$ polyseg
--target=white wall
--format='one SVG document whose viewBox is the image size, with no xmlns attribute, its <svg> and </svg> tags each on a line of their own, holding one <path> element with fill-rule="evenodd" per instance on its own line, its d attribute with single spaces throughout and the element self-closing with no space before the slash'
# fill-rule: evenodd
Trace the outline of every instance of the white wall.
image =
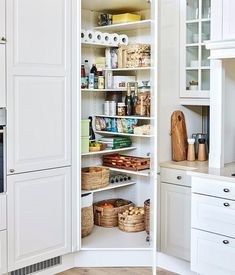
<svg viewBox="0 0 235 275">
<path fill-rule="evenodd" d="M 159 114 L 158 112 L 159 120 L 159 144 L 161 144 L 158 151 L 159 161 L 166 161 L 171 160 L 171 139 L 170 135 L 171 115 L 174 110 L 182 110 L 184 113 L 186 118 L 188 137 L 193 133 L 202 132 L 202 125 L 201 114 L 202 110 L 201 107 L 194 107 L 186 108 L 180 105 L 180 100 L 179 96 L 180 92 L 180 59 L 179 55 L 180 49 L 180 34 L 179 30 L 180 24 L 180 0 L 160 0 L 160 9 L 159 13 L 161 17 L 159 19 L 159 67 Z"/>
</svg>

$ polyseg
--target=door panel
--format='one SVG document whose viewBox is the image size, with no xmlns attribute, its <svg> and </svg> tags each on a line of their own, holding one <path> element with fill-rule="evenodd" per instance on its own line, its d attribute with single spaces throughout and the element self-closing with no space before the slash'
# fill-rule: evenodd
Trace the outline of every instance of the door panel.
<svg viewBox="0 0 235 275">
<path fill-rule="evenodd" d="M 1 42 L 1 38 L 4 37 L 5 37 L 5 0 L 0 0 L 0 44 Z"/>
<path fill-rule="evenodd" d="M 229 39 L 235 39 L 235 19 L 234 15 L 235 5 L 235 1 L 233 0 L 223 0 L 223 38 L 224 40 Z"/>
<path fill-rule="evenodd" d="M 6 235 L 6 231 L 0 231 L 0 274 L 3 274 L 7 273 L 7 246 L 6 241 L 7 237 Z"/>
<path fill-rule="evenodd" d="M 9 267 L 11 271 L 28 265 L 71 252 L 71 173 L 70 168 L 62 168 L 46 171 L 29 173 L 8 177 L 8 251 Z"/>
<path fill-rule="evenodd" d="M 6 89 L 5 85 L 6 81 L 5 64 L 5 58 L 6 60 L 5 51 L 5 45 L 0 43 L 0 108 L 6 107 Z M 0 40 L 1 38 L 1 33 L 0 35 Z M 1 0 L 0 1 L 1 3 Z"/>
<path fill-rule="evenodd" d="M 7 100 L 8 113 L 7 136 L 8 137 L 7 144 L 8 155 L 7 166 L 7 174 L 19 173 L 71 165 L 71 68 L 71 22 L 71 0 L 7 0 L 7 30 L 8 36 L 7 49 L 7 83 L 8 87 Z"/>
</svg>

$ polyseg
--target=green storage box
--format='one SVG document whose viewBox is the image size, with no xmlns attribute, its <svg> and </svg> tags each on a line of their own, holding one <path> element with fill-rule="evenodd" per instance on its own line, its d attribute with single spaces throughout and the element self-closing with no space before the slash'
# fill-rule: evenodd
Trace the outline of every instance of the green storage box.
<svg viewBox="0 0 235 275">
<path fill-rule="evenodd" d="M 88 119 L 82 119 L 81 122 L 81 137 L 88 137 L 89 135 L 89 126 L 90 120 Z"/>
<path fill-rule="evenodd" d="M 88 153 L 89 151 L 89 137 L 81 137 L 81 153 L 83 154 L 84 153 Z"/>
</svg>

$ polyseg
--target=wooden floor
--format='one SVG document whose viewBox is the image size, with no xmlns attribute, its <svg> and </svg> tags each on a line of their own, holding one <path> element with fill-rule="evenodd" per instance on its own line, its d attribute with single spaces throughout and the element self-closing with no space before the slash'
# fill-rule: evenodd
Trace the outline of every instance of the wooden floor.
<svg viewBox="0 0 235 275">
<path fill-rule="evenodd" d="M 152 273 L 151 269 L 145 268 L 74 268 L 69 270 L 58 274 L 59 275 L 120 275 L 152 275 Z M 169 271 L 160 270 L 158 272 L 157 270 L 157 275 L 173 275 L 176 273 L 167 272 Z"/>
</svg>

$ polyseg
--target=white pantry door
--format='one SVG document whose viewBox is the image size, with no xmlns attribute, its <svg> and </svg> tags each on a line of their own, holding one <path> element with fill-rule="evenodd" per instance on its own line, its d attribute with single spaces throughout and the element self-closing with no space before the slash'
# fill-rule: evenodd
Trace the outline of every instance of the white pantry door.
<svg viewBox="0 0 235 275">
<path fill-rule="evenodd" d="M 0 0 L 0 108 L 5 107 L 6 107 L 6 95 L 5 84 L 6 80 L 5 71 L 5 31 L 5 0 Z"/>
<path fill-rule="evenodd" d="M 51 168 L 67 166 L 71 164 L 71 43 L 71 0 L 6 0 L 7 19 L 6 23 L 7 35 L 7 109 L 8 113 L 7 130 L 7 175 Z"/>
<path fill-rule="evenodd" d="M 8 177 L 8 230 L 8 271 L 12 271 L 35 263 L 71 252 L 71 169 L 67 167 L 65 168 L 53 169 L 45 171 L 19 174 Z"/>
</svg>

